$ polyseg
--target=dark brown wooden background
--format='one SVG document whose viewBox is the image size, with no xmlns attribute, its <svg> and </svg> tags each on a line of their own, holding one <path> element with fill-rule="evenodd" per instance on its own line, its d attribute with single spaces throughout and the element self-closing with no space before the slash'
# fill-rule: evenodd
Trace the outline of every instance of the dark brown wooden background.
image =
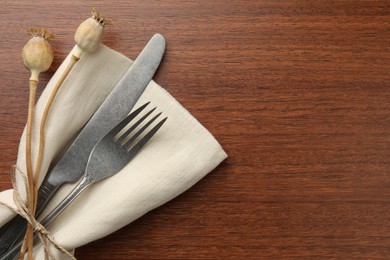
<svg viewBox="0 0 390 260">
<path fill-rule="evenodd" d="M 93 6 L 113 20 L 114 25 L 107 27 L 104 43 L 134 59 L 154 32 L 165 35 L 168 44 L 165 58 L 155 78 L 215 135 L 230 156 L 226 161 L 186 193 L 106 238 L 79 249 L 76 254 L 79 259 L 247 259 L 294 259 L 311 258 L 334 259 L 390 259 L 390 1 L 273 1 L 269 0 L 201 1 L 168 0 L 160 1 L 129 0 L 85 1 L 14 0 L 1 2 L 0 13 L 0 189 L 10 188 L 9 168 L 16 158 L 19 137 L 26 121 L 28 71 L 24 69 L 20 55 L 21 49 L 27 39 L 26 30 L 31 27 L 46 27 L 57 36 L 52 43 L 55 53 L 55 61 L 50 71 L 43 76 L 42 86 L 46 83 L 74 44 L 73 35 L 79 23 L 89 16 L 89 9 Z"/>
</svg>

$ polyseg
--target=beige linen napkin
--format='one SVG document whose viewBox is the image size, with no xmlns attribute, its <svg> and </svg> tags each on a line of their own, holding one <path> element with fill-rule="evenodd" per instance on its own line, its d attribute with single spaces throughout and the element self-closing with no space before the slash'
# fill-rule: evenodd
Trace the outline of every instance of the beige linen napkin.
<svg viewBox="0 0 390 260">
<path fill-rule="evenodd" d="M 48 227 L 55 240 L 67 249 L 71 250 L 103 237 L 121 228 L 153 209 L 167 202 L 192 186 L 224 160 L 227 156 L 219 144 L 207 130 L 165 90 L 155 82 L 151 81 L 134 108 L 138 107 L 147 101 L 151 101 L 151 107 L 157 106 L 168 119 L 158 133 L 130 163 L 116 175 L 91 186 Z M 49 116 L 46 132 L 45 156 L 42 166 L 42 180 L 52 161 L 58 157 L 61 151 L 93 114 L 131 65 L 131 60 L 103 45 L 100 49 L 92 54 L 83 56 L 71 72 L 58 93 Z M 38 145 L 38 127 L 45 103 L 51 91 L 70 58 L 69 55 L 48 84 L 37 104 L 34 121 L 33 152 L 36 156 Z M 47 208 L 46 212 L 52 209 L 75 185 L 65 185 L 59 191 Z M 17 165 L 25 172 L 25 135 L 23 134 L 20 144 Z M 0 226 L 7 222 L 15 214 L 0 206 Z M 12 205 L 12 190 L 0 192 L 0 200 Z M 36 259 L 43 259 L 43 250 L 39 244 L 36 249 Z M 57 259 L 66 258 L 56 251 Z"/>
</svg>

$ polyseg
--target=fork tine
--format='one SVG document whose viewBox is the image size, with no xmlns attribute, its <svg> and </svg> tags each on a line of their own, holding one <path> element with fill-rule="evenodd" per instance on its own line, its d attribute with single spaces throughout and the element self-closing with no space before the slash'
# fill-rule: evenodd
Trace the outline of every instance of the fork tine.
<svg viewBox="0 0 390 260">
<path fill-rule="evenodd" d="M 122 145 L 124 145 L 123 143 L 126 141 L 123 141 L 129 134 L 145 120 L 156 108 L 156 107 L 149 111 L 135 123 L 127 130 L 122 134 L 119 136 L 115 138 L 115 142 L 122 142 L 121 146 Z M 127 124 L 122 127 L 124 128 Z"/>
<path fill-rule="evenodd" d="M 148 105 L 149 105 L 150 101 L 149 101 L 131 113 L 116 126 L 112 129 L 110 131 L 107 135 L 113 136 L 114 138 L 115 139 L 116 139 L 116 135 L 132 120 Z"/>
<path fill-rule="evenodd" d="M 161 111 L 160 113 L 156 115 L 146 123 L 145 124 L 142 128 L 137 131 L 130 139 L 129 136 L 125 138 L 123 142 L 122 141 L 121 146 L 125 146 L 125 145 L 129 147 L 136 139 L 138 137 L 146 130 L 146 128 L 150 126 L 161 114 Z"/>
<path fill-rule="evenodd" d="M 161 127 L 165 122 L 167 119 L 167 117 L 164 118 L 146 134 L 142 139 L 128 150 L 128 152 L 130 155 L 131 156 L 136 155 L 141 148 L 148 142 Z M 153 122 L 159 115 L 156 115 L 151 121 Z"/>
</svg>

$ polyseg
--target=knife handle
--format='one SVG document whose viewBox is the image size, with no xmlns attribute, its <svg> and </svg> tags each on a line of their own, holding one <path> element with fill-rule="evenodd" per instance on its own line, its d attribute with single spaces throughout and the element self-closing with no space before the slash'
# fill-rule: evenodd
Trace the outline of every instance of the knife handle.
<svg viewBox="0 0 390 260">
<path fill-rule="evenodd" d="M 27 228 L 27 221 L 21 216 L 17 215 L 6 224 L 0 228 L 0 257 L 3 257 L 12 246 L 23 239 L 23 235 Z M 38 193 L 36 216 L 37 217 L 40 215 L 47 203 L 58 188 L 45 180 L 40 187 Z"/>
</svg>

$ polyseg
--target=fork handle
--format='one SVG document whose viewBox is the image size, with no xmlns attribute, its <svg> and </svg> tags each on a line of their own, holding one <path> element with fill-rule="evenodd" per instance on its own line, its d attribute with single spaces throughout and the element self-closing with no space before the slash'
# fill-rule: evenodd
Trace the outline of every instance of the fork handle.
<svg viewBox="0 0 390 260">
<path fill-rule="evenodd" d="M 7 224 L 0 228 L 0 256 L 3 257 L 11 247 L 21 241 L 26 230 L 27 226 L 27 222 L 24 218 L 19 215 L 17 215 L 7 223 Z M 36 214 L 34 215 L 39 216 L 43 210 L 45 206 L 57 189 L 57 187 L 53 185 L 46 181 L 45 180 L 40 187 L 38 194 Z"/>
<path fill-rule="evenodd" d="M 41 222 L 42 226 L 46 226 L 49 224 L 61 213 L 86 189 L 92 182 L 90 177 L 91 176 L 87 174 L 82 177 L 82 178 L 79 184 L 57 205 Z"/>
</svg>

